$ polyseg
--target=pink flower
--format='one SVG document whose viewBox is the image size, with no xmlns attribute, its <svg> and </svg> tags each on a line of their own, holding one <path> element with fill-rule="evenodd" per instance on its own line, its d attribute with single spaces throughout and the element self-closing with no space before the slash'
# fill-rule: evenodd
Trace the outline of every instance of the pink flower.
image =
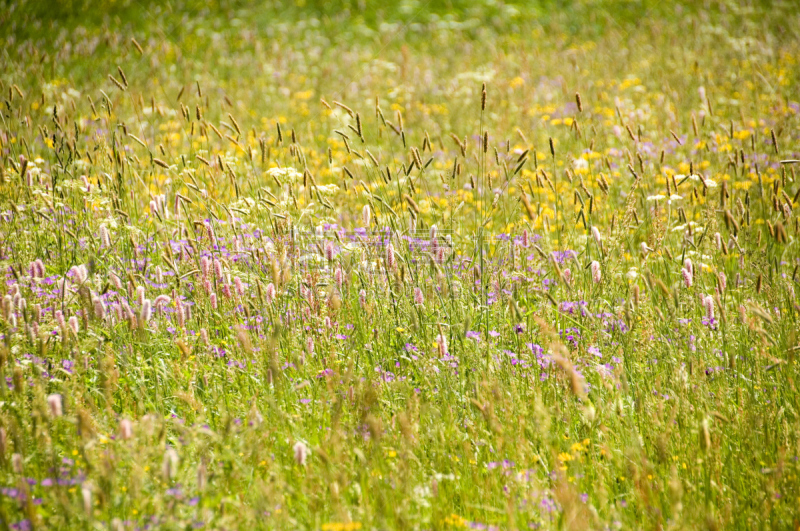
<svg viewBox="0 0 800 531">
<path fill-rule="evenodd" d="M 599 262 L 595 260 L 591 262 L 591 268 L 592 278 L 595 283 L 599 283 L 602 278 L 601 267 Z"/>
<path fill-rule="evenodd" d="M 62 398 L 60 394 L 52 394 L 47 397 L 47 402 L 50 410 L 51 416 L 56 417 L 62 416 Z"/>
<path fill-rule="evenodd" d="M 105 226 L 101 226 L 99 230 L 100 239 L 101 243 L 101 248 L 110 248 L 111 244 L 109 232 Z"/>
<path fill-rule="evenodd" d="M 119 424 L 120 436 L 123 440 L 130 440 L 133 436 L 133 429 L 132 422 L 128 419 L 121 419 Z"/>
<path fill-rule="evenodd" d="M 438 247 L 436 251 L 436 259 L 437 263 L 443 263 L 445 260 L 445 248 L 443 247 Z"/>
<path fill-rule="evenodd" d="M 712 296 L 708 295 L 703 298 L 703 304 L 705 309 L 706 315 L 706 319 L 711 322 L 714 318 L 714 301 Z"/>
<path fill-rule="evenodd" d="M 223 274 L 223 270 L 221 262 L 216 258 L 214 258 L 213 262 L 214 272 L 217 280 L 222 280 Z"/>
<path fill-rule="evenodd" d="M 693 276 L 690 270 L 683 268 L 681 271 L 686 288 L 691 288 L 691 287 L 693 283 Z"/>
<path fill-rule="evenodd" d="M 598 246 L 599 247 L 603 246 L 602 245 L 602 238 L 600 233 L 596 226 L 592 226 L 591 230 L 593 238 Z"/>
<path fill-rule="evenodd" d="M 244 297 L 245 288 L 240 278 L 237 276 L 234 280 L 234 283 L 237 294 L 238 295 L 240 299 Z"/>
<path fill-rule="evenodd" d="M 100 320 L 105 320 L 106 314 L 105 307 L 102 300 L 98 296 L 93 299 L 93 307 L 96 318 Z"/>
<path fill-rule="evenodd" d="M 396 261 L 393 244 L 389 243 L 386 248 L 386 267 L 388 271 L 394 271 L 396 263 Z"/>
<path fill-rule="evenodd" d="M 293 446 L 294 458 L 298 465 L 304 466 L 311 451 L 305 443 L 299 441 Z"/>
<path fill-rule="evenodd" d="M 273 283 L 269 283 L 266 287 L 265 292 L 266 300 L 267 304 L 272 304 L 276 294 L 276 290 L 274 285 Z"/>
<path fill-rule="evenodd" d="M 203 279 L 206 280 L 208 276 L 210 269 L 210 262 L 208 258 L 204 256 L 200 259 L 201 272 Z"/>
<path fill-rule="evenodd" d="M 423 293 L 421 289 L 415 286 L 414 290 L 413 301 L 414 299 L 414 304 L 419 305 L 423 305 L 424 303 L 424 298 Z"/>
<path fill-rule="evenodd" d="M 686 258 L 684 262 L 684 269 L 686 269 L 689 273 L 689 274 L 693 276 L 694 271 L 693 270 L 693 264 L 691 260 L 692 259 Z"/>
<path fill-rule="evenodd" d="M 186 314 L 184 306 L 180 299 L 176 299 L 176 304 L 177 316 L 179 328 L 183 329 L 185 326 Z"/>
</svg>

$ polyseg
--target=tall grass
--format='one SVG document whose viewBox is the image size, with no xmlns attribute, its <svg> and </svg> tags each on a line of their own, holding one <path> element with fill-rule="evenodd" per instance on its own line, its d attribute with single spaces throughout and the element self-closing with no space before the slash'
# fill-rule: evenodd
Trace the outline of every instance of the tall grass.
<svg viewBox="0 0 800 531">
<path fill-rule="evenodd" d="M 791 528 L 799 525 L 798 300 L 798 125 L 797 14 L 787 5 L 637 5 L 633 14 L 609 3 L 577 2 L 569 10 L 501 3 L 361 6 L 335 12 L 330 6 L 142 5 L 123 3 L 118 14 L 102 4 L 48 19 L 15 5 L 3 19 L 0 146 L 0 264 L 4 273 L 0 339 L 0 526 L 9 529 L 246 529 Z"/>
</svg>

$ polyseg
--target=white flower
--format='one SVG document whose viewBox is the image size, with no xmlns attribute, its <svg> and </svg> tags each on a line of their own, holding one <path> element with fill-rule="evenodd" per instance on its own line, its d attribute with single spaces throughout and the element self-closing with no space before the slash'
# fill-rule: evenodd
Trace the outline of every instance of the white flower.
<svg viewBox="0 0 800 531">
<path fill-rule="evenodd" d="M 303 174 L 299 172 L 295 169 L 290 167 L 284 168 L 276 168 L 270 168 L 266 173 L 271 177 L 275 177 L 281 180 L 286 180 L 293 181 L 302 178 Z"/>
</svg>

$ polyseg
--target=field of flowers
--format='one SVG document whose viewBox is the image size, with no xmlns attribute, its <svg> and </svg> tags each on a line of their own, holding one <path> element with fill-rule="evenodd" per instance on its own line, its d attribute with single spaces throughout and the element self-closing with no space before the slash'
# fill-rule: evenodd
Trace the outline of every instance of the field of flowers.
<svg viewBox="0 0 800 531">
<path fill-rule="evenodd" d="M 325 2 L 313 0 L 255 7 L 234 0 L 149 2 L 73 0 L 56 6 L 29 0 L 0 6 L 0 298 L 0 529 L 301 529 L 326 531 L 408 529 L 800 529 L 799 246 L 800 153 L 800 14 L 789 2 L 567 2 L 564 6 L 490 1 Z"/>
</svg>

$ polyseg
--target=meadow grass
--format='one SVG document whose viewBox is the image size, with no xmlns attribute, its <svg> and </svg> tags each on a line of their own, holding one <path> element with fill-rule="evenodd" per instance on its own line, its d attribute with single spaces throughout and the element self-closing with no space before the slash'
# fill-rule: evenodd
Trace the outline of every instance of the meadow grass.
<svg viewBox="0 0 800 531">
<path fill-rule="evenodd" d="M 4 276 L 0 326 L 0 529 L 628 529 L 784 529 L 800 527 L 800 425 L 798 397 L 798 207 L 800 17 L 790 3 L 520 2 L 299 2 L 254 7 L 242 2 L 12 2 L 0 16 L 0 156 L 0 263 Z"/>
</svg>

